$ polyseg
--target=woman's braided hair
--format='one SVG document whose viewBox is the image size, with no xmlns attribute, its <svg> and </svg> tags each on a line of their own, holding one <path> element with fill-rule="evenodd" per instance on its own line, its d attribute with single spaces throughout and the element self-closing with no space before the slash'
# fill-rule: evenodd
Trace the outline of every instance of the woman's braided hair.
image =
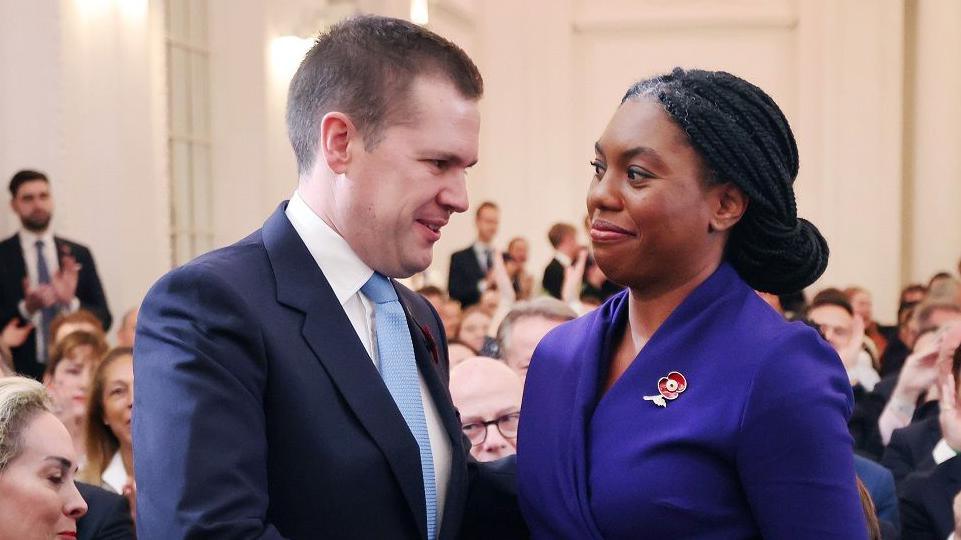
<svg viewBox="0 0 961 540">
<path fill-rule="evenodd" d="M 814 225 L 798 217 L 793 189 L 799 166 L 797 146 L 788 122 L 780 109 L 764 91 L 749 82 L 723 71 L 686 70 L 675 68 L 672 72 L 636 83 L 628 91 L 621 102 L 645 98 L 657 100 L 670 116 L 684 131 L 710 170 L 706 181 L 710 184 L 731 182 L 741 189 L 750 200 L 747 211 L 731 233 L 725 256 L 749 285 L 758 290 L 777 294 L 794 293 L 813 283 L 826 269 L 829 251 L 826 241 Z"/>
</svg>

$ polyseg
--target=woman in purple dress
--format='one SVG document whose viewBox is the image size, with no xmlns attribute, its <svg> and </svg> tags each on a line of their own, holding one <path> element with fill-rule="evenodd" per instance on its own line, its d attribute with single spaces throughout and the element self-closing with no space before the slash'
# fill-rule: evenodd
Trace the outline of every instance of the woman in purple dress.
<svg viewBox="0 0 961 540">
<path fill-rule="evenodd" d="M 672 73 L 637 83 L 630 89 L 596 145 L 595 172 L 587 199 L 595 258 L 607 277 L 627 288 L 592 313 L 555 329 L 537 346 L 527 378 L 518 443 L 518 477 L 521 506 L 534 538 L 606 539 L 691 538 L 859 539 L 867 534 L 856 485 L 851 440 L 845 424 L 853 406 L 850 386 L 838 356 L 810 327 L 786 322 L 753 291 L 793 293 L 814 282 L 827 265 L 828 247 L 815 226 L 797 217 L 793 188 L 798 169 L 797 145 L 783 113 L 763 90 L 728 73 L 675 69 Z"/>
</svg>

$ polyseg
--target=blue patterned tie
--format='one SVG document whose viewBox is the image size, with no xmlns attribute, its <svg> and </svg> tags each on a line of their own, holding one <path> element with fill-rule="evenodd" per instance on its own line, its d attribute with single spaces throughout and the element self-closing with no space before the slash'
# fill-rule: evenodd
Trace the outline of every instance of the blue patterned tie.
<svg viewBox="0 0 961 540">
<path fill-rule="evenodd" d="M 40 353 L 40 358 L 44 359 L 44 363 L 46 363 L 46 344 L 50 339 L 50 325 L 57 312 L 56 307 L 50 307 L 41 309 L 41 326 L 43 335 L 37 341 L 37 346 Z M 35 243 L 37 255 L 37 264 L 38 284 L 44 285 L 51 283 L 51 277 L 47 263 L 43 253 L 44 245 L 44 240 L 37 240 Z"/>
<path fill-rule="evenodd" d="M 375 304 L 375 331 L 382 378 L 419 446 L 425 493 L 428 539 L 436 539 L 436 495 L 435 474 L 431 447 L 419 384 L 419 380 L 413 347 L 405 313 L 390 280 L 376 271 L 360 291 Z"/>
</svg>

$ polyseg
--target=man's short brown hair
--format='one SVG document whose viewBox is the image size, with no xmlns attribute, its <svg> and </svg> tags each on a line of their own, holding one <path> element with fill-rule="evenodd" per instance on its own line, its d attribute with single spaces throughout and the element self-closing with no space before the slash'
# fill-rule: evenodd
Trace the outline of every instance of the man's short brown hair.
<svg viewBox="0 0 961 540">
<path fill-rule="evenodd" d="M 565 223 L 556 223 L 549 229 L 548 238 L 553 248 L 557 248 L 568 235 L 576 235 L 576 229 L 572 225 Z"/>
<path fill-rule="evenodd" d="M 299 172 L 304 175 L 313 166 L 319 134 L 319 121 L 328 112 L 339 111 L 348 115 L 362 134 L 365 147 L 372 149 L 394 115 L 406 113 L 407 94 L 414 79 L 420 75 L 437 75 L 449 80 L 465 98 L 479 99 L 483 92 L 483 81 L 476 66 L 463 50 L 448 40 L 411 22 L 393 18 L 365 15 L 346 19 L 320 34 L 302 61 L 289 86 L 287 112 L 288 134 L 297 159 Z"/>
<path fill-rule="evenodd" d="M 490 208 L 496 211 L 500 209 L 497 204 L 491 201 L 483 201 L 477 208 L 475 212 L 475 219 L 479 218 L 483 210 Z"/>
<path fill-rule="evenodd" d="M 93 354 L 93 365 L 96 366 L 107 351 L 109 347 L 102 337 L 86 331 L 79 330 L 70 333 L 53 346 L 45 371 L 46 374 L 52 376 L 63 359 L 70 357 L 77 348 L 84 346 L 89 346 Z"/>
</svg>

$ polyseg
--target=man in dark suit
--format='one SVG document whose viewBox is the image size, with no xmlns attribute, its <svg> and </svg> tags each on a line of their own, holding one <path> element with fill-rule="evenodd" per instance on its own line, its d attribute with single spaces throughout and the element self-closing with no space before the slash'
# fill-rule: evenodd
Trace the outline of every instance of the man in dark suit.
<svg viewBox="0 0 961 540">
<path fill-rule="evenodd" d="M 955 530 L 954 515 L 952 507 L 955 498 L 961 490 L 961 457 L 955 456 L 930 470 L 910 474 L 902 482 L 898 492 L 900 512 L 902 520 L 902 536 L 905 540 L 920 539 L 945 540 Z"/>
<path fill-rule="evenodd" d="M 909 474 L 898 486 L 899 504 L 903 527 L 902 536 L 905 540 L 925 538 L 944 539 L 956 530 L 954 506 L 956 496 L 961 492 L 961 456 L 957 456 L 957 449 L 961 449 L 961 407 L 955 382 L 961 363 L 961 348 L 957 345 L 961 337 L 961 325 L 946 329 L 940 340 L 942 351 L 946 352 L 951 348 L 952 372 L 943 372 L 938 376 L 939 398 L 939 422 L 944 449 L 935 450 L 937 466 L 929 470 Z"/>
<path fill-rule="evenodd" d="M 881 463 L 893 473 L 895 481 L 899 483 L 911 472 L 926 471 L 934 468 L 936 464 L 933 452 L 941 439 L 941 432 L 938 414 L 920 421 L 913 423 L 906 427 L 894 430 L 889 444 L 885 448 Z"/>
<path fill-rule="evenodd" d="M 49 324 L 58 314 L 83 308 L 92 312 L 102 321 L 105 331 L 110 326 L 111 318 L 104 292 L 90 251 L 87 247 L 54 235 L 50 226 L 53 212 L 53 202 L 47 177 L 41 171 L 21 170 L 14 175 L 9 184 L 11 207 L 21 221 L 22 227 L 17 233 L 0 243 L 0 323 L 5 325 L 14 318 L 19 318 L 22 324 L 32 324 L 34 328 L 23 343 L 12 349 L 17 372 L 36 378 L 42 375 L 47 356 L 46 346 L 49 340 Z"/>
<path fill-rule="evenodd" d="M 86 514 L 77 521 L 77 540 L 135 540 L 134 526 L 131 516 L 127 498 L 98 487 L 76 481 L 77 488 L 88 506 Z"/>
<path fill-rule="evenodd" d="M 548 238 L 554 250 L 554 256 L 545 269 L 542 281 L 543 290 L 555 298 L 562 299 L 562 290 L 566 269 L 572 265 L 580 249 L 576 237 L 576 230 L 573 225 L 565 223 L 557 223 L 552 226 L 548 233 Z"/>
<path fill-rule="evenodd" d="M 472 245 L 453 254 L 450 261 L 448 285 L 449 295 L 460 302 L 464 308 L 478 303 L 483 291 L 493 284 L 491 270 L 493 265 L 494 249 L 492 243 L 499 225 L 499 209 L 495 203 L 486 200 L 476 210 L 475 221 L 477 232 L 477 239 Z"/>
<path fill-rule="evenodd" d="M 510 463 L 498 463 L 492 475 L 468 458 L 461 427 L 446 388 L 448 360 L 442 323 L 427 301 L 392 280 L 422 271 L 431 263 L 433 246 L 452 213 L 468 209 L 465 170 L 476 162 L 482 80 L 472 61 L 455 45 L 417 25 L 397 19 L 363 16 L 346 20 L 320 35 L 291 81 L 288 99 L 288 129 L 301 177 L 296 190 L 256 232 L 232 246 L 210 253 L 162 277 L 142 302 L 135 345 L 134 434 L 138 538 L 342 538 L 453 539 L 464 533 L 480 535 L 485 524 L 525 533 L 511 491 Z"/>
</svg>

